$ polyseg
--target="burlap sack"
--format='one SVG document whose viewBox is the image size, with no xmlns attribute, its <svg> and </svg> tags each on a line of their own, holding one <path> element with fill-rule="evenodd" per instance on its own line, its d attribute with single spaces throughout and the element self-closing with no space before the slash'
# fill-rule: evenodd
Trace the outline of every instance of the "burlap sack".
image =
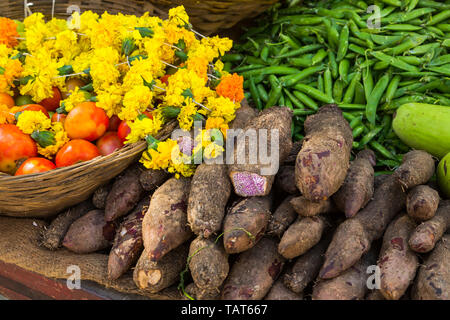
<svg viewBox="0 0 450 320">
<path fill-rule="evenodd" d="M 36 219 L 25 219 L 4 217 L 0 217 L 0 260 L 6 263 L 13 264 L 30 271 L 40 274 L 49 278 L 62 279 L 66 279 L 71 275 L 67 273 L 67 267 L 74 265 L 79 266 L 81 271 L 81 280 L 88 280 L 96 282 L 108 288 L 112 288 L 120 292 L 143 295 L 153 299 L 179 299 L 182 297 L 175 287 L 168 288 L 157 294 L 152 294 L 138 289 L 133 281 L 131 271 L 114 282 L 107 279 L 107 267 L 108 255 L 96 253 L 90 254 L 75 254 L 65 249 L 61 249 L 57 251 L 51 251 L 39 246 L 39 236 L 43 229 L 47 225 L 44 221 Z"/>
</svg>

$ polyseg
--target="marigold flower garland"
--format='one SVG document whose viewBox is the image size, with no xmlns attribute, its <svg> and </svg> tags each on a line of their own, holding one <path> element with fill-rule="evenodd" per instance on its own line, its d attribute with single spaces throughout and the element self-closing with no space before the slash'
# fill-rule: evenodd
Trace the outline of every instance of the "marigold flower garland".
<svg viewBox="0 0 450 320">
<path fill-rule="evenodd" d="M 101 16 L 90 11 L 74 13 L 71 24 L 57 18 L 46 22 L 42 14 L 34 13 L 21 22 L 0 17 L 0 92 L 11 94 L 18 89 L 22 95 L 29 95 L 36 103 L 52 97 L 54 86 L 67 95 L 66 99 L 62 100 L 57 113 L 69 113 L 77 104 L 87 101 L 95 102 L 98 107 L 104 109 L 109 117 L 115 115 L 126 121 L 131 130 L 125 143 L 147 140 L 149 147 L 140 160 L 148 169 L 163 169 L 180 176 L 191 176 L 195 169 L 191 156 L 181 152 L 177 142 L 170 139 L 159 141 L 153 138 L 169 119 L 176 118 L 183 130 L 190 131 L 195 120 L 203 121 L 202 137 L 208 130 L 215 130 L 225 137 L 229 122 L 233 120 L 243 98 L 243 77 L 225 72 L 220 57 L 233 46 L 229 38 L 204 37 L 193 30 L 184 7 L 180 6 L 170 10 L 168 19 L 164 20 L 145 14 L 140 17 L 120 14 L 112 15 L 105 12 Z M 50 159 L 68 140 L 62 124 L 53 124 L 42 112 L 25 111 L 18 114 L 0 105 L 0 124 L 15 122 L 24 133 L 29 134 L 38 142 L 39 153 Z M 209 140 L 205 145 L 200 143 L 195 152 L 202 151 L 207 158 L 216 157 L 224 149 Z M 70 90 L 66 89 L 66 79 L 74 77 L 83 79 L 88 85 Z"/>
</svg>

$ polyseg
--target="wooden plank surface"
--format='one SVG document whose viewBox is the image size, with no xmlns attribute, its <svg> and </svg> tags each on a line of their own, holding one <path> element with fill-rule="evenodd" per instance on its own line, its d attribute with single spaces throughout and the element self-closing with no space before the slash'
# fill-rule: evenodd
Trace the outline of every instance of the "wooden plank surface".
<svg viewBox="0 0 450 320">
<path fill-rule="evenodd" d="M 76 289 L 72 290 L 67 287 L 65 279 L 50 279 L 36 273 L 25 270 L 15 265 L 5 263 L 0 260 L 0 294 L 8 299 L 19 300 L 111 300 L 126 300 L 149 299 L 140 295 L 125 294 L 109 289 L 104 288 L 100 285 L 90 281 L 81 281 L 81 289 Z"/>
</svg>

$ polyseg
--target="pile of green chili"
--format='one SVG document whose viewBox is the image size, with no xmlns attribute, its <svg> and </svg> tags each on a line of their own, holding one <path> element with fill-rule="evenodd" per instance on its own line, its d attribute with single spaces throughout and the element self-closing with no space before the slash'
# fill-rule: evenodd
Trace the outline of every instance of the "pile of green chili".
<svg viewBox="0 0 450 320">
<path fill-rule="evenodd" d="M 265 17 L 256 19 L 260 25 L 248 29 L 234 48 L 234 52 L 223 56 L 226 70 L 239 73 L 244 77 L 244 86 L 247 98 L 260 110 L 276 105 L 284 105 L 293 109 L 294 117 L 292 132 L 295 141 L 303 138 L 303 123 L 307 115 L 314 114 L 322 104 L 335 103 L 339 105 L 353 130 L 355 151 L 370 146 L 378 155 L 378 166 L 394 168 L 400 164 L 402 154 L 409 150 L 394 133 L 391 126 L 393 113 L 400 105 L 410 102 L 420 102 L 450 106 L 450 1 L 410 0 L 402 1 L 398 0 L 364 1 L 349 0 L 345 1 L 309 1 L 286 7 L 279 3 L 267 12 Z"/>
</svg>

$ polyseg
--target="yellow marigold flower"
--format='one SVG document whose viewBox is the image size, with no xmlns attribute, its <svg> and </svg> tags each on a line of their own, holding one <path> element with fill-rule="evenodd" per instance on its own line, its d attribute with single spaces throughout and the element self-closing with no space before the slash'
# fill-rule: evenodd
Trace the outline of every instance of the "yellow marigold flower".
<svg viewBox="0 0 450 320">
<path fill-rule="evenodd" d="M 157 134 L 161 130 L 163 123 L 161 115 L 154 114 L 153 119 L 147 118 L 149 117 L 144 117 L 140 119 L 139 118 L 132 122 L 127 122 L 131 130 L 132 131 L 128 134 L 125 144 L 134 143 L 145 139 L 149 135 L 153 136 Z"/>
<path fill-rule="evenodd" d="M 244 97 L 244 93 L 243 86 L 244 78 L 235 73 L 230 75 L 223 76 L 219 84 L 216 88 L 216 92 L 221 96 L 229 98 L 231 101 L 240 103 Z"/>
<path fill-rule="evenodd" d="M 120 76 L 120 73 L 115 65 L 119 63 L 120 56 L 118 51 L 111 47 L 103 47 L 95 50 L 90 62 L 90 74 L 92 78 L 95 91 L 99 90 L 103 87 L 106 87 L 117 83 Z"/>
<path fill-rule="evenodd" d="M 179 122 L 180 126 L 180 128 L 186 131 L 190 130 L 193 124 L 193 117 L 197 112 L 197 106 L 191 99 L 190 101 L 186 103 L 186 105 L 182 107 L 180 112 L 177 118 Z"/>
<path fill-rule="evenodd" d="M 55 154 L 70 140 L 67 135 L 61 122 L 53 122 L 50 131 L 54 134 L 55 144 L 53 144 L 44 148 L 42 148 L 38 143 L 37 145 L 38 149 L 38 153 L 49 159 L 52 159 Z"/>
<path fill-rule="evenodd" d="M 20 78 L 20 76 L 23 71 L 22 65 L 19 59 L 10 59 L 9 57 L 17 54 L 17 51 L 9 49 L 6 45 L 0 43 L 0 67 L 2 67 L 2 74 L 0 74 L 0 93 L 7 93 L 11 95 L 13 94 L 11 88 L 15 88 L 14 81 L 15 79 Z"/>
<path fill-rule="evenodd" d="M 76 86 L 74 90 L 69 92 L 70 94 L 67 99 L 63 100 L 59 103 L 61 107 L 64 103 L 65 109 L 68 113 L 69 112 L 77 105 L 81 103 L 86 101 L 86 93 L 83 91 L 79 89 L 80 88 Z"/>
<path fill-rule="evenodd" d="M 187 64 L 187 69 L 196 73 L 199 77 L 203 78 L 208 79 L 208 60 L 202 57 L 194 57 L 196 58 L 188 59 Z"/>
<path fill-rule="evenodd" d="M 64 85 L 65 79 L 59 76 L 58 68 L 62 67 L 63 63 L 51 57 L 51 53 L 42 48 L 30 56 L 27 56 L 23 67 L 22 77 L 30 76 L 32 79 L 28 81 L 28 83 L 20 88 L 20 93 L 23 95 L 31 95 L 34 101 L 42 101 L 42 100 L 53 96 L 52 86 L 61 87 Z"/>
<path fill-rule="evenodd" d="M 202 78 L 192 71 L 185 68 L 178 69 L 176 73 L 169 77 L 165 100 L 166 104 L 172 106 L 180 107 L 184 103 L 186 99 L 192 98 L 187 94 L 186 90 L 190 90 L 192 94 L 195 101 L 201 103 L 209 94 L 209 88 L 206 87 L 206 79 Z"/>
<path fill-rule="evenodd" d="M 35 131 L 45 131 L 51 127 L 51 120 L 41 111 L 23 111 L 18 117 L 17 123 L 16 125 L 23 133 L 27 134 L 31 134 Z"/>
<path fill-rule="evenodd" d="M 222 133 L 225 138 L 226 138 L 226 133 L 229 128 L 228 124 L 225 121 L 222 117 L 208 117 L 208 119 L 206 121 L 205 128 L 206 130 L 213 129 L 219 129 Z"/>
<path fill-rule="evenodd" d="M 121 105 L 123 97 L 124 89 L 119 85 L 111 85 L 103 90 L 97 91 L 97 104 L 96 102 L 97 107 L 104 109 L 108 116 L 109 117 L 120 112 L 122 105 Z"/>
<path fill-rule="evenodd" d="M 4 17 L 0 17 L 0 44 L 3 44 L 11 48 L 17 46 L 19 42 L 18 41 L 17 37 L 19 37 L 19 35 L 17 31 L 17 24 L 12 20 Z"/>
<path fill-rule="evenodd" d="M 123 100 L 123 107 L 118 115 L 121 120 L 131 121 L 137 118 L 138 115 L 142 113 L 151 105 L 153 97 L 153 92 L 146 86 L 143 85 L 135 87 L 126 93 Z"/>
<path fill-rule="evenodd" d="M 2 104 L 0 104 L 0 124 L 10 124 L 15 122 L 15 118 L 14 115 L 6 105 Z"/>
<path fill-rule="evenodd" d="M 181 176 L 188 177 L 192 176 L 195 172 L 195 165 L 189 163 L 191 158 L 183 154 L 179 154 L 178 156 L 175 156 L 172 162 L 170 167 L 167 169 L 169 173 L 175 173 L 174 177 L 178 180 Z"/>
<path fill-rule="evenodd" d="M 183 5 L 176 7 L 170 9 L 168 14 L 169 16 L 169 21 L 173 23 L 178 26 L 182 26 L 190 24 L 189 23 L 189 17 Z"/>
<path fill-rule="evenodd" d="M 171 162 L 172 156 L 172 152 L 174 155 L 179 154 L 179 148 L 177 142 L 169 138 L 165 141 L 159 142 L 156 150 L 150 148 L 145 152 L 144 152 L 140 161 L 148 169 L 152 169 L 156 170 L 161 169 L 167 169 Z"/>
<path fill-rule="evenodd" d="M 211 111 L 210 116 L 213 117 L 221 117 L 228 123 L 235 119 L 235 115 L 236 105 L 234 102 L 227 98 L 221 96 L 216 98 L 215 97 L 211 98 L 208 99 L 208 103 L 206 105 Z"/>
<path fill-rule="evenodd" d="M 205 147 L 203 151 L 203 156 L 208 159 L 213 159 L 221 155 L 222 155 L 225 150 L 223 147 L 213 142 L 212 142 Z"/>
</svg>

